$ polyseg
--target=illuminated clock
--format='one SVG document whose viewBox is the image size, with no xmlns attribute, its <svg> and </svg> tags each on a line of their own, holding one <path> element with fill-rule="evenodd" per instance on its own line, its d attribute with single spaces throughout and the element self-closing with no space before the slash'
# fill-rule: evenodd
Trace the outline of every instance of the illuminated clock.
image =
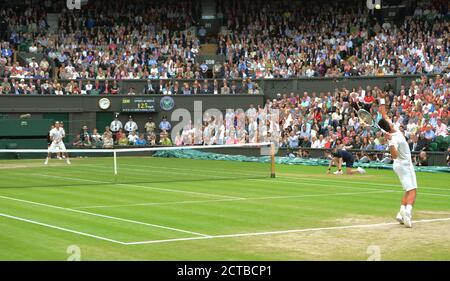
<svg viewBox="0 0 450 281">
<path fill-rule="evenodd" d="M 111 101 L 107 98 L 101 98 L 98 103 L 100 108 L 103 110 L 104 110 L 108 109 L 111 105 Z"/>
</svg>

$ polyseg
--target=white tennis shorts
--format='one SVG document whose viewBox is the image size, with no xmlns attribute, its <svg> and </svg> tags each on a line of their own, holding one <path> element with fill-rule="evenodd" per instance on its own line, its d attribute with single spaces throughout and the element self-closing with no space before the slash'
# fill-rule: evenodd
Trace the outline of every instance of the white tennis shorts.
<svg viewBox="0 0 450 281">
<path fill-rule="evenodd" d="M 410 161 L 394 160 L 393 167 L 393 169 L 398 176 L 402 185 L 404 191 L 409 191 L 417 188 L 417 184 L 415 172 L 413 164 Z"/>
<path fill-rule="evenodd" d="M 63 142 L 62 141 L 58 142 L 55 142 L 53 141 L 48 149 L 48 151 L 53 153 L 60 152 L 65 152 L 66 150 L 66 148 Z"/>
</svg>

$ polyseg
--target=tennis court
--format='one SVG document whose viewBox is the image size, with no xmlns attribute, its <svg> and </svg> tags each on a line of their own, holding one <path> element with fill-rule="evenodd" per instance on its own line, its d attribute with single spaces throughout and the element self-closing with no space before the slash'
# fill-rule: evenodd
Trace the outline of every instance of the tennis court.
<svg viewBox="0 0 450 281">
<path fill-rule="evenodd" d="M 270 164 L 152 157 L 118 157 L 119 174 L 114 176 L 113 158 L 109 157 L 72 158 L 72 165 L 66 165 L 64 161 L 52 160 L 48 166 L 43 166 L 43 159 L 1 160 L 0 166 L 0 260 L 66 260 L 69 256 L 68 247 L 74 245 L 80 249 L 82 260 L 278 260 L 328 259 L 365 260 L 369 257 L 367 250 L 372 244 L 380 247 L 383 259 L 417 260 L 426 259 L 450 259 L 450 190 L 448 174 L 418 173 L 419 192 L 414 215 L 415 224 L 413 229 L 407 229 L 397 224 L 394 219 L 402 193 L 398 180 L 392 171 L 368 169 L 368 175 L 338 176 L 325 175 L 326 168 L 291 165 L 276 165 L 276 178 L 270 178 Z M 404 243 L 409 243 L 411 251 L 405 251 Z"/>
</svg>

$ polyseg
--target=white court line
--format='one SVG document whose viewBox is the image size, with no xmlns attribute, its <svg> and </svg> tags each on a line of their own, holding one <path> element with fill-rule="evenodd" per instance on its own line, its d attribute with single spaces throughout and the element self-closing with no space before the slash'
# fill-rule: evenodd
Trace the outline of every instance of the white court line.
<svg viewBox="0 0 450 281">
<path fill-rule="evenodd" d="M 126 243 L 120 241 L 107 238 L 96 235 L 91 234 L 66 228 L 60 227 L 53 225 L 40 222 L 32 220 L 14 216 L 2 213 L 0 213 L 0 216 L 12 219 L 30 223 L 42 226 L 59 230 L 76 234 L 89 237 L 107 241 L 119 244 L 126 245 Z"/>
<path fill-rule="evenodd" d="M 233 175 L 237 175 L 234 173 L 230 173 L 221 171 L 211 170 L 208 169 L 203 171 L 199 170 L 189 170 L 189 172 L 177 172 L 177 174 L 189 175 L 191 176 L 193 175 L 192 171 L 204 172 L 208 172 L 209 171 L 215 174 L 221 174 L 226 175 L 224 174 Z M 168 168 L 164 167 L 159 167 L 149 166 L 153 169 L 156 168 L 161 169 L 156 172 L 159 173 L 173 174 L 173 172 L 167 171 Z M 140 172 L 146 171 L 148 172 L 149 171 L 144 169 L 134 168 L 121 167 L 118 169 Z M 208 178 L 211 178 L 211 180 L 216 179 L 224 179 L 224 177 L 210 174 L 209 173 Z M 255 176 L 255 174 L 241 174 L 244 175 L 249 175 Z M 128 165 L 124 164 L 123 166 L 130 166 L 132 165 Z M 170 168 L 171 169 L 177 169 L 175 168 Z M 229 176 L 228 178 L 225 179 L 229 179 Z"/>
<path fill-rule="evenodd" d="M 331 182 L 354 183 L 359 183 L 369 185 L 380 185 L 390 187 L 396 187 L 395 185 L 389 184 L 380 184 L 363 182 L 355 181 L 343 181 L 337 180 L 317 179 L 313 178 L 293 177 L 278 177 L 277 181 L 289 183 L 302 186 L 306 185 L 312 185 L 323 186 L 323 184 L 313 183 L 308 182 L 308 183 L 296 181 L 290 181 L 284 179 L 294 179 L 314 181 L 325 182 Z M 374 188 L 366 187 L 356 187 L 339 185 L 333 184 L 333 187 L 338 187 L 350 189 L 365 190 L 387 190 L 383 189 L 372 187 Z M 420 195 L 427 195 L 441 197 L 450 197 L 450 194 L 440 194 L 424 192 L 420 191 Z M 274 179 L 243 179 L 249 181 L 261 181 L 274 183 Z M 166 169 L 182 170 L 199 171 L 201 170 L 178 168 L 173 168 L 168 168 Z M 143 169 L 136 169 L 124 168 L 133 171 L 146 171 Z M 428 189 L 447 190 L 449 189 L 429 188 L 419 187 L 420 190 L 421 188 Z M 172 172 L 172 174 L 186 174 L 188 173 Z M 398 190 L 394 190 L 390 189 L 392 191 L 397 191 L 402 192 L 400 187 Z M 122 164 L 128 166 L 138 166 L 136 165 Z M 219 171 L 218 173 L 226 173 L 228 172 L 223 172 Z M 145 166 L 148 167 L 155 167 L 153 166 Z M 250 173 L 246 175 L 251 175 Z M 244 197 L 240 199 L 245 199 Z M 282 178 L 282 180 L 279 179 Z"/>
<path fill-rule="evenodd" d="M 322 179 L 310 178 L 306 177 L 288 176 L 279 176 L 282 178 L 297 179 L 318 181 L 329 182 L 351 183 L 379 186 L 394 187 L 401 187 L 400 182 L 398 185 L 392 184 L 373 183 L 373 182 L 368 183 L 368 182 L 355 181 L 351 180 L 351 181 L 342 180 Z M 439 190 L 450 191 L 450 189 L 422 186 L 419 185 L 418 188 L 421 189 Z"/>
<path fill-rule="evenodd" d="M 280 172 L 281 175 L 277 175 L 278 179 L 282 178 L 287 179 L 298 179 L 314 181 L 345 183 L 353 183 L 378 186 L 395 187 L 400 187 L 400 184 L 393 184 L 377 183 L 369 182 L 340 180 L 324 179 L 320 179 L 307 177 L 287 176 L 283 176 L 284 172 Z M 145 165 L 144 167 L 152 168 L 161 169 L 165 170 L 165 169 L 190 171 L 197 172 L 203 172 L 207 171 L 216 173 L 221 174 L 235 175 L 235 173 L 230 172 L 213 170 L 209 169 L 194 169 L 174 167 L 159 166 Z M 446 188 L 433 187 L 425 186 L 419 186 L 419 189 L 426 189 L 437 190 L 450 191 L 450 189 Z M 142 169 L 134 169 L 132 170 L 149 171 L 141 168 L 144 166 L 139 165 L 127 164 L 120 164 L 119 162 L 119 166 L 137 167 Z M 110 165 L 98 164 L 84 164 L 81 166 L 93 166 L 110 167 Z M 244 173 L 238 172 L 242 175 L 255 176 L 255 174 Z M 428 194 L 431 195 L 442 196 L 446 196 L 448 195 L 434 194 Z M 213 195 L 216 196 L 226 196 L 224 195 Z"/>
<path fill-rule="evenodd" d="M 382 190 L 386 191 L 386 189 L 358 187 L 347 186 L 341 185 L 337 185 L 333 184 L 333 187 L 340 187 L 345 189 L 360 190 L 367 190 L 371 191 L 376 190 Z M 301 186 L 308 185 L 313 185 L 317 186 L 326 187 L 324 184 L 316 183 L 309 183 L 311 182 L 306 183 L 298 181 L 292 181 L 282 180 L 276 179 L 282 182 L 290 183 Z M 37 176 L 41 176 L 52 177 L 71 180 L 79 180 L 76 178 L 64 177 L 51 175 L 41 174 L 36 174 Z M 274 183 L 274 179 L 243 179 L 246 181 L 261 181 Z M 243 197 L 236 197 L 221 195 L 216 196 L 223 197 L 230 199 L 239 200 L 248 199 Z M 104 184 L 107 182 L 102 182 L 91 180 L 83 179 L 79 179 L 80 181 L 95 182 L 102 184 Z M 145 188 L 147 186 L 143 186 L 131 184 L 127 184 L 127 185 L 140 187 Z M 147 170 L 141 169 L 129 169 L 135 171 L 145 171 Z M 173 172 L 171 173 L 176 175 L 180 174 L 184 174 L 186 173 Z M 388 190 L 394 192 L 402 192 L 399 190 Z M 156 189 L 151 187 L 147 187 L 150 189 Z M 234 201 L 232 200 L 223 200 L 226 201 Z M 202 194 L 209 194 L 207 193 L 199 193 Z M 179 169 L 177 168 L 171 168 L 174 169 Z M 219 172 L 222 173 L 227 173 L 225 172 Z M 122 185 L 121 183 L 117 185 Z M 167 190 L 172 190 L 171 188 Z M 186 191 L 190 193 L 192 192 Z M 131 165 L 134 166 L 136 165 Z M 182 169 L 185 170 L 187 169 Z M 192 170 L 195 171 L 197 170 Z M 167 189 L 162 189 L 165 190 Z"/>
<path fill-rule="evenodd" d="M 287 176 L 282 176 L 282 175 L 286 173 L 280 172 L 281 176 L 277 175 L 277 178 L 294 179 L 301 179 L 315 181 L 333 182 L 350 183 L 356 183 L 360 184 L 380 186 L 393 187 L 401 187 L 400 182 L 398 185 L 394 184 L 377 183 L 357 181 L 353 181 L 325 179 L 319 179 L 307 177 Z M 145 165 L 144 167 L 163 169 L 182 170 L 186 171 L 203 172 L 207 171 L 212 172 L 233 175 L 235 175 L 235 173 L 223 171 L 219 171 L 208 169 L 194 169 L 174 167 L 157 166 Z M 439 190 L 450 191 L 450 188 L 443 188 L 423 186 L 419 186 L 418 188 Z M 142 169 L 134 169 L 136 170 L 145 171 L 149 171 L 141 168 L 142 166 L 130 164 L 118 164 L 121 166 L 139 167 Z M 255 174 L 245 173 L 241 173 L 240 170 L 238 174 L 251 176 L 255 176 Z M 106 165 L 101 165 L 106 167 Z"/>
<path fill-rule="evenodd" d="M 276 180 L 283 182 L 299 185 L 314 185 L 323 186 L 323 184 L 312 183 L 308 182 L 308 183 L 303 182 L 284 180 L 287 179 L 294 179 L 314 181 L 327 182 L 332 182 L 353 183 L 359 183 L 369 185 L 377 185 L 389 187 L 397 187 L 392 184 L 383 184 L 371 183 L 355 181 L 344 181 L 336 180 L 318 179 L 312 178 L 294 177 L 280 177 Z M 339 185 L 333 184 L 333 187 L 338 187 L 350 189 L 367 190 L 385 190 L 385 189 L 365 187 L 356 187 Z M 426 195 L 442 197 L 450 197 L 450 194 L 440 194 L 424 192 L 420 191 L 419 194 L 422 195 Z M 272 179 L 243 179 L 249 181 L 261 181 L 274 183 L 275 181 Z M 422 188 L 427 189 L 448 190 L 450 189 L 429 188 L 419 187 L 419 191 Z M 144 171 L 144 169 L 133 169 L 125 168 L 134 171 Z M 182 170 L 200 171 L 201 170 L 188 169 L 180 168 Z M 185 174 L 187 173 L 174 172 L 171 174 Z M 402 192 L 400 186 L 398 190 L 394 190 L 390 189 L 392 191 L 397 191 Z M 138 166 L 134 165 L 122 164 L 128 166 Z M 179 170 L 179 168 L 170 168 L 170 169 Z M 225 172 L 218 172 L 221 173 L 227 173 Z M 282 178 L 282 180 L 278 179 Z"/>
<path fill-rule="evenodd" d="M 309 183 L 311 182 L 306 183 L 298 181 L 294 181 L 280 180 L 280 176 L 276 180 L 272 179 L 254 179 L 256 178 L 241 179 L 239 180 L 246 181 L 262 181 L 267 182 L 274 183 L 277 181 L 281 182 L 292 183 L 296 185 L 302 185 L 300 186 L 309 185 L 313 185 L 325 187 L 324 184 L 316 183 Z M 334 185 L 333 183 L 333 187 L 340 187 L 349 189 L 366 190 L 387 190 L 385 189 L 373 188 L 355 187 L 340 185 Z M 167 169 L 181 170 L 198 171 L 202 171 L 200 170 L 189 169 L 168 167 Z M 133 171 L 145 171 L 147 170 L 141 169 L 135 169 L 125 168 L 125 169 Z M 188 173 L 172 172 L 170 173 L 172 174 L 179 175 L 186 174 Z M 234 173 L 229 173 L 221 171 L 217 171 L 217 173 L 219 173 L 235 175 Z M 123 164 L 125 166 L 136 166 L 137 168 L 137 165 L 133 165 Z M 254 174 L 247 174 L 243 173 L 242 175 L 250 175 L 254 176 Z M 313 180 L 315 179 L 305 178 L 307 180 Z M 162 168 L 160 167 L 155 167 L 158 168 Z M 282 177 L 285 178 L 289 178 L 287 177 Z M 391 190 L 394 191 L 398 191 L 396 190 Z M 246 199 L 244 198 L 239 198 L 242 199 Z M 152 166 L 150 167 L 154 167 L 156 166 Z"/>
<path fill-rule="evenodd" d="M 400 187 L 393 184 L 384 184 L 355 181 L 333 180 L 302 177 L 277 176 L 278 181 L 290 183 L 298 185 L 305 185 L 305 183 L 294 181 L 284 180 L 287 179 L 295 179 L 313 181 L 326 182 L 349 183 L 357 183 L 361 184 L 378 186 L 395 187 Z M 174 167 L 166 167 L 150 166 L 146 165 L 145 167 L 157 168 L 162 169 L 182 170 L 189 171 L 194 171 L 203 172 L 208 171 L 225 174 L 236 175 L 233 173 L 222 171 L 216 171 L 207 169 L 203 170 L 195 169 L 190 169 Z M 353 189 L 378 190 L 382 189 L 376 188 L 364 187 L 356 187 L 337 185 L 333 184 L 334 187 L 340 187 L 344 188 Z M 450 197 L 450 194 L 440 194 L 424 192 L 420 191 L 420 195 L 426 195 L 442 197 Z M 121 164 L 124 166 L 139 167 L 142 169 L 134 169 L 126 168 L 124 169 L 135 171 L 148 171 L 137 165 L 127 164 Z M 450 191 L 450 189 L 441 188 L 425 187 L 419 186 L 419 190 L 422 189 L 430 189 Z M 250 181 L 262 181 L 269 182 L 273 183 L 275 181 L 272 179 L 244 179 Z M 213 195 L 216 196 L 225 197 L 234 198 L 230 196 L 221 195 Z M 317 185 L 322 186 L 324 185 L 311 183 L 308 182 L 308 185 Z M 173 172 L 172 174 L 189 174 L 187 173 Z M 254 174 L 250 174 L 242 173 L 244 175 L 254 176 Z M 233 197 L 236 198 L 244 199 L 246 198 Z M 97 165 L 102 166 L 106 167 L 106 165 Z M 401 192 L 401 188 L 397 189 Z M 144 187 L 143 185 L 138 187 Z"/>
<path fill-rule="evenodd" d="M 334 184 L 331 186 L 335 187 L 339 187 L 351 189 L 356 189 L 375 190 L 388 190 L 393 191 L 404 192 L 400 187 L 398 190 L 388 189 L 373 188 L 365 187 L 358 187 L 346 186 L 334 185 Z M 418 195 L 425 195 L 445 197 L 450 197 L 450 194 L 440 194 L 424 192 L 420 191 L 420 186 L 419 189 Z M 323 184 L 306 183 L 302 183 L 297 181 L 292 181 L 284 180 L 281 182 L 284 182 L 298 185 L 302 185 L 306 184 L 311 185 L 318 185 L 323 186 Z M 259 181 L 269 181 L 271 180 L 261 179 L 254 179 L 252 180 Z M 305 180 L 309 180 L 307 179 L 305 178 Z"/>
<path fill-rule="evenodd" d="M 137 245 L 148 244 L 165 243 L 181 241 L 199 240 L 210 239 L 228 238 L 245 237 L 254 236 L 275 235 L 280 234 L 295 233 L 319 231 L 334 230 L 358 228 L 368 228 L 385 226 L 398 225 L 398 222 L 382 223 L 375 224 L 353 225 L 342 226 L 326 227 L 315 228 L 299 229 L 287 230 L 264 232 L 245 233 L 221 235 L 214 235 L 203 237 L 195 237 L 181 238 L 158 240 L 154 240 L 130 242 L 124 242 L 82 232 L 69 229 L 48 224 L 36 221 L 0 213 L 0 216 L 30 223 L 76 234 L 124 245 Z M 435 219 L 426 219 L 413 221 L 413 223 L 423 223 L 445 221 L 450 221 L 450 218 L 439 218 Z"/>
<path fill-rule="evenodd" d="M 42 203 L 26 200 L 5 196 L 0 195 L 0 198 L 11 200 L 19 202 L 31 204 L 53 208 L 68 211 L 99 217 L 115 220 L 127 222 L 135 224 L 143 225 L 158 228 L 164 229 L 191 234 L 204 237 L 208 237 L 209 235 L 204 234 L 196 232 L 175 228 L 154 224 L 147 223 L 139 221 L 132 220 L 116 217 L 100 214 L 79 210 L 68 208 L 53 205 Z"/>
<path fill-rule="evenodd" d="M 262 235 L 277 234 L 289 232 L 300 232 L 317 230 L 338 229 L 346 228 L 367 227 L 372 227 L 379 226 L 380 224 L 374 225 L 361 225 L 342 227 L 332 227 L 326 228 L 306 229 L 294 230 L 280 231 L 270 232 L 248 233 L 241 234 L 221 235 L 211 236 L 205 235 L 202 237 L 182 238 L 162 240 L 145 241 L 131 242 L 124 242 L 125 245 L 145 244 L 167 242 L 178 241 L 193 240 L 215 238 L 223 238 L 232 237 L 249 236 Z M 421 220 L 415 222 L 424 222 L 445 221 L 450 220 L 450 218 L 445 218 L 443 219 Z M 398 223 L 386 223 L 381 225 L 389 225 L 396 224 Z M 67 210 L 78 211 L 72 209 L 62 208 Z M 391 190 L 389 191 L 395 192 L 395 190 Z M 53 206 L 56 207 L 61 208 L 63 207 Z M 294 183 L 299 183 L 297 182 L 291 182 Z M 5 196 L 0 196 L 1 198 Z M 37 204 L 42 204 L 41 202 Z M 93 212 L 89 214 L 94 214 Z M 99 215 L 98 213 L 94 215 Z M 103 214 L 99 216 L 104 216 Z M 86 213 L 88 212 L 83 212 Z"/>
<path fill-rule="evenodd" d="M 226 195 L 215 194 L 199 192 L 187 191 L 176 189 L 170 189 L 147 186 L 132 184 L 117 183 L 102 181 L 93 180 L 87 179 L 58 176 L 46 174 L 33 174 L 31 175 L 45 177 L 56 178 L 74 181 L 72 180 L 80 181 L 96 183 L 104 185 L 105 184 L 109 184 L 113 187 L 116 185 L 124 186 L 137 187 L 145 189 L 156 190 L 168 192 L 175 192 L 189 194 L 200 195 L 210 197 L 217 197 L 233 199 L 241 199 L 241 197 L 230 196 Z"/>
<path fill-rule="evenodd" d="M 389 223 L 368 224 L 358 225 L 337 226 L 329 227 L 312 228 L 300 229 L 287 230 L 264 232 L 242 233 L 237 234 L 217 235 L 212 235 L 208 237 L 200 237 L 180 238 L 160 240 L 139 241 L 133 242 L 125 242 L 125 245 L 139 245 L 148 244 L 165 243 L 181 241 L 201 240 L 208 239 L 230 238 L 259 236 L 283 234 L 292 233 L 311 232 L 316 231 L 339 230 L 343 229 L 364 228 L 370 228 L 386 226 L 395 225 L 399 225 L 399 222 L 391 222 Z M 425 219 L 421 220 L 413 221 L 413 223 L 426 223 L 431 222 L 450 221 L 450 218 L 438 218 L 436 219 Z"/>
<path fill-rule="evenodd" d="M 71 207 L 74 209 L 86 209 L 109 208 L 123 207 L 144 206 L 151 206 L 172 205 L 185 204 L 208 203 L 219 202 L 242 201 L 256 201 L 261 200 L 282 199 L 301 198 L 316 197 L 339 196 L 343 196 L 362 195 L 366 194 L 389 193 L 394 193 L 400 191 L 382 190 L 377 191 L 359 192 L 327 193 L 329 194 L 312 194 L 292 195 L 280 196 L 258 197 L 249 198 L 231 199 L 200 200 L 181 201 L 167 202 L 149 202 L 129 204 L 105 205 L 97 205 L 87 206 Z"/>
<path fill-rule="evenodd" d="M 44 174 L 39 174 L 35 173 L 30 175 L 35 176 L 47 177 L 59 179 L 69 180 L 73 181 L 73 180 L 77 181 L 81 181 L 94 183 L 105 184 L 110 183 L 108 182 L 93 180 L 85 179 L 81 178 L 77 178 L 67 177 L 59 176 Z"/>
<path fill-rule="evenodd" d="M 116 185 L 127 186 L 133 186 L 148 189 L 152 189 L 173 192 L 189 193 L 198 195 L 202 195 L 219 197 L 223 197 L 233 199 L 238 199 L 242 200 L 247 198 L 241 197 L 237 197 L 225 195 L 221 195 L 205 193 L 197 192 L 186 191 L 171 189 L 158 188 L 149 186 L 144 186 L 132 184 L 124 184 L 116 183 Z M 77 180 L 81 181 L 92 182 L 102 184 L 110 184 L 110 182 L 107 182 L 91 180 L 74 178 L 57 176 L 44 174 L 32 174 L 32 175 L 49 177 L 65 179 L 72 180 Z M 309 178 L 291 177 L 282 177 L 285 178 L 291 178 L 289 179 L 297 178 L 303 180 L 317 181 L 328 182 L 337 182 L 360 183 L 365 183 L 363 182 L 341 181 L 336 180 L 316 179 Z M 380 190 L 382 189 L 376 188 L 360 187 L 356 187 L 337 185 L 333 184 L 334 187 L 338 187 L 350 189 L 367 190 Z M 312 185 L 316 185 L 323 186 L 323 184 L 319 184 L 299 182 L 295 181 L 283 180 L 279 181 L 299 185 L 306 185 L 304 184 Z M 440 194 L 425 192 L 419 192 L 420 195 L 427 195 L 441 197 L 450 197 L 450 194 Z M 273 183 L 275 181 L 271 179 L 245 179 L 251 181 L 260 181 L 269 182 Z M 390 186 L 394 187 L 395 186 L 386 184 L 383 186 Z M 186 174 L 184 173 L 178 173 L 174 172 L 173 174 Z M 398 190 L 396 190 L 389 190 L 394 192 Z M 401 192 L 400 188 L 398 192 Z M 140 170 L 138 169 L 132 169 L 135 170 Z M 370 184 L 373 185 L 378 185 L 376 184 Z"/>
</svg>

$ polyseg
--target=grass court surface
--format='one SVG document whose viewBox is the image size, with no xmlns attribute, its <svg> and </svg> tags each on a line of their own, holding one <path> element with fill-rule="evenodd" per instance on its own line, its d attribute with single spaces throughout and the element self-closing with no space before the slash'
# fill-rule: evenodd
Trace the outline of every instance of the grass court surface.
<svg viewBox="0 0 450 281">
<path fill-rule="evenodd" d="M 118 157 L 119 175 L 114 178 L 112 158 L 107 157 L 73 158 L 70 167 L 64 161 L 52 160 L 48 166 L 43 166 L 43 160 L 0 160 L 0 260 L 68 260 L 73 244 L 80 249 L 81 260 L 368 260 L 374 253 L 374 246 L 380 260 L 450 260 L 450 175 L 441 173 L 417 173 L 419 189 L 413 216 L 414 224 L 412 229 L 406 229 L 393 220 L 399 208 L 402 192 L 398 178 L 391 170 L 367 169 L 367 175 L 343 176 L 325 175 L 326 167 L 277 165 L 277 178 L 270 178 L 270 164 L 148 157 Z"/>
</svg>

